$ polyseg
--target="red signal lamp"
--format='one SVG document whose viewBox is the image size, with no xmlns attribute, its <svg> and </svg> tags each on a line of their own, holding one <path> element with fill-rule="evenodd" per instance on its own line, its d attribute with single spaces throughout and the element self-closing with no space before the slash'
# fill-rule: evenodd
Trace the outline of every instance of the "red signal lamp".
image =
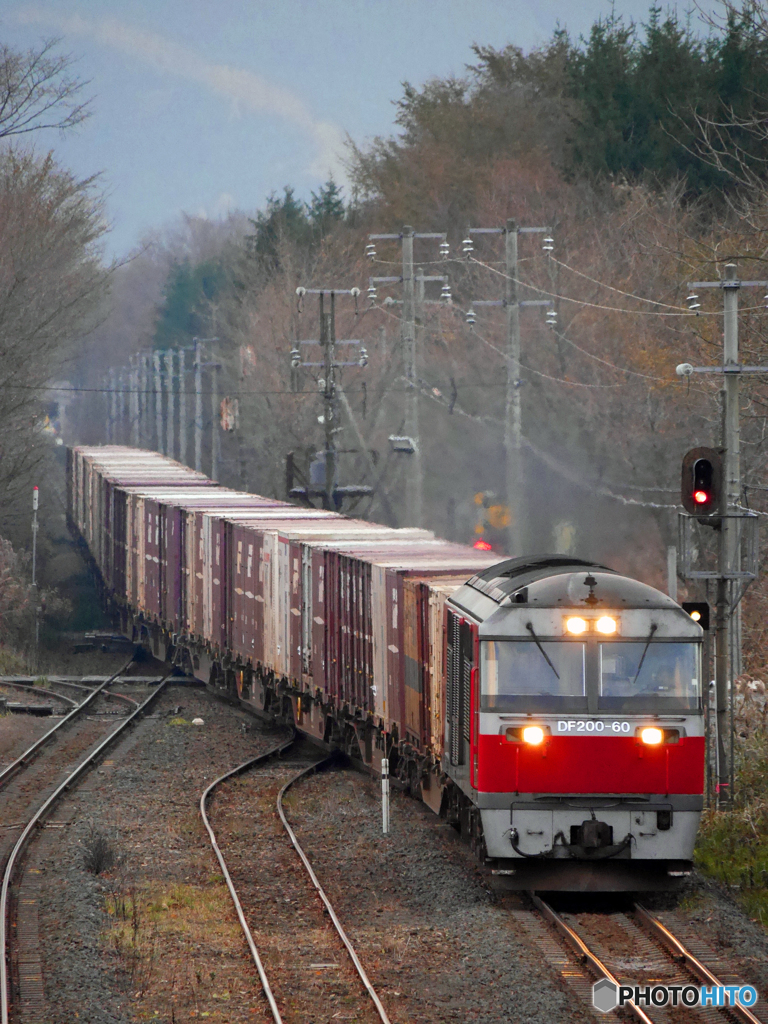
<svg viewBox="0 0 768 1024">
<path fill-rule="evenodd" d="M 694 491 L 694 500 L 696 504 L 701 505 L 706 504 L 710 499 L 710 495 L 705 491 L 700 489 Z"/>
<path fill-rule="evenodd" d="M 474 549 L 482 551 L 491 551 L 493 546 L 482 538 L 478 538 L 473 545 Z"/>
</svg>

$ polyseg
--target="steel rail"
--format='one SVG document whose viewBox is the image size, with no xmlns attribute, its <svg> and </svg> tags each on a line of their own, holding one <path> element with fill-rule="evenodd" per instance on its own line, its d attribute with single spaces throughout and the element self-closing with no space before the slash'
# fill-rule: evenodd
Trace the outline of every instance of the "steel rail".
<svg viewBox="0 0 768 1024">
<path fill-rule="evenodd" d="M 221 783 L 252 768 L 265 761 L 284 752 L 295 742 L 295 735 L 261 754 L 245 762 L 214 780 L 206 789 L 200 799 L 200 813 L 225 880 L 254 963 L 275 1024 L 283 1024 L 279 1010 L 251 931 L 247 922 L 236 890 L 226 863 L 217 842 L 215 834 L 208 817 L 206 807 L 207 802 L 214 789 Z"/>
<path fill-rule="evenodd" d="M 634 912 L 640 922 L 652 936 L 668 950 L 677 959 L 681 960 L 685 966 L 699 981 L 709 986 L 721 987 L 722 983 L 710 972 L 708 968 L 685 947 L 663 923 L 651 914 L 639 903 L 634 903 Z M 724 1008 L 745 1024 L 763 1024 L 760 1020 L 747 1008 L 736 1003 Z"/>
<path fill-rule="evenodd" d="M 545 918 L 555 927 L 582 962 L 586 962 L 599 977 L 603 976 L 615 984 L 617 988 L 621 985 L 618 980 L 600 959 L 590 950 L 580 937 L 557 913 L 553 908 L 533 892 L 528 893 L 535 905 Z M 638 1005 L 631 1001 L 624 1005 L 644 1024 L 654 1024 L 651 1019 Z"/>
<path fill-rule="evenodd" d="M 351 942 L 345 932 L 309 861 L 299 843 L 288 821 L 283 808 L 283 796 L 297 781 L 329 762 L 332 758 L 326 758 L 321 761 L 302 770 L 282 787 L 277 797 L 277 809 L 282 822 L 298 855 L 307 871 L 317 892 L 321 899 L 355 967 L 362 982 L 375 1006 L 383 1024 L 391 1024 L 388 1015 L 366 973 Z"/>
<path fill-rule="evenodd" d="M 92 685 L 81 683 L 76 683 L 70 680 L 53 676 L 48 678 L 51 686 L 64 687 L 87 692 L 92 692 L 96 685 L 102 685 L 97 681 Z M 0 676 L 0 685 L 19 687 L 29 691 L 38 692 L 32 683 L 7 681 Z M 126 695 L 111 691 L 106 695 L 117 700 L 121 700 L 135 707 L 140 702 Z M 39 688 L 42 692 L 61 697 L 71 702 L 71 698 L 66 698 L 55 690 L 43 690 Z M 152 682 L 159 682 L 161 677 L 152 677 Z M 105 678 L 99 677 L 102 683 Z M 140 681 L 140 677 L 136 677 L 136 681 Z"/>
<path fill-rule="evenodd" d="M 77 701 L 69 697 L 67 697 L 52 690 L 48 690 L 41 687 L 37 687 L 31 684 L 8 682 L 0 682 L 0 687 L 7 687 L 19 689 L 25 692 L 47 697 L 57 699 L 73 707 L 77 705 Z"/>
<path fill-rule="evenodd" d="M 5 784 L 13 773 L 30 759 L 40 748 L 46 744 L 57 731 L 75 718 L 108 686 L 124 671 L 132 664 L 134 658 L 132 658 L 117 672 L 98 687 L 90 692 L 86 698 L 74 707 L 72 711 L 63 718 L 53 727 L 45 733 L 13 762 L 0 772 L 0 789 Z"/>
<path fill-rule="evenodd" d="M 160 694 L 173 674 L 173 669 L 163 679 L 156 689 L 93 750 L 80 763 L 55 790 L 30 819 L 13 848 L 6 864 L 0 891 L 0 1024 L 9 1024 L 8 945 L 8 898 L 12 876 L 17 862 L 35 828 L 64 793 L 133 722 Z M 112 677 L 103 686 L 108 685 Z"/>
</svg>

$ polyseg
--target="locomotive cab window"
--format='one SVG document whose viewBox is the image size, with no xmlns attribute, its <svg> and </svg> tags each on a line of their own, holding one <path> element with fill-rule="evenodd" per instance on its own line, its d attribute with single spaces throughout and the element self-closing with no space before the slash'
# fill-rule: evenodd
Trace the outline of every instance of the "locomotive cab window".
<svg viewBox="0 0 768 1024">
<path fill-rule="evenodd" d="M 488 711 L 514 710 L 523 707 L 533 711 L 586 709 L 585 670 L 585 644 L 576 642 L 486 641 L 481 646 L 481 687 L 482 709 Z"/>
<path fill-rule="evenodd" d="M 603 709 L 674 710 L 697 709 L 699 701 L 699 645 L 681 642 L 635 642 L 600 643 L 600 682 L 599 707 Z"/>
</svg>

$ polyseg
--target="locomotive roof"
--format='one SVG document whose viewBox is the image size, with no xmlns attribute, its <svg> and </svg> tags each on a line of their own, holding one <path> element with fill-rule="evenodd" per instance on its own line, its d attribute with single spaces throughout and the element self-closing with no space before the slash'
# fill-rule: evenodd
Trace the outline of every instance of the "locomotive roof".
<svg viewBox="0 0 768 1024">
<path fill-rule="evenodd" d="M 501 602 L 511 594 L 519 591 L 533 583 L 552 576 L 583 570 L 615 574 L 614 570 L 591 561 L 587 561 L 566 555 L 547 555 L 543 554 L 517 557 L 498 562 L 472 577 L 467 584 L 497 602 Z"/>
</svg>

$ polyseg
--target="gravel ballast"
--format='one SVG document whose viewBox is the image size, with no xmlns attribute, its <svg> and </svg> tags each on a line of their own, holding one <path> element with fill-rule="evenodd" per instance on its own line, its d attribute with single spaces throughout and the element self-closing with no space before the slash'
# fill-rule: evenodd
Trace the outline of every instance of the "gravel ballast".
<svg viewBox="0 0 768 1024">
<path fill-rule="evenodd" d="M 39 922 L 47 1023 L 129 1024 L 139 1020 L 241 1022 L 270 1020 L 257 978 L 198 811 L 200 794 L 215 777 L 275 744 L 285 732 L 266 728 L 243 710 L 221 702 L 197 687 L 174 686 L 56 812 L 31 853 L 27 867 L 39 881 Z M 394 1024 L 473 1021 L 483 1024 L 595 1020 L 587 1004 L 590 982 L 521 895 L 496 893 L 454 831 L 419 802 L 393 791 L 390 835 L 382 836 L 379 781 L 348 768 L 337 768 L 301 781 L 286 798 L 287 813 Z M 721 888 L 695 879 L 681 896 L 642 900 L 673 928 L 708 941 L 765 994 L 768 977 L 768 939 Z M 264 786 L 256 773 L 240 777 L 236 786 L 238 827 L 247 825 L 252 812 L 264 813 Z M 83 857 L 101 837 L 118 858 L 115 864 L 98 876 L 86 870 Z M 341 997 L 316 1021 L 350 1020 Z M 307 919 L 296 900 L 297 945 Z M 294 856 L 286 838 L 281 860 Z M 259 921 L 251 922 L 258 945 Z"/>
</svg>

